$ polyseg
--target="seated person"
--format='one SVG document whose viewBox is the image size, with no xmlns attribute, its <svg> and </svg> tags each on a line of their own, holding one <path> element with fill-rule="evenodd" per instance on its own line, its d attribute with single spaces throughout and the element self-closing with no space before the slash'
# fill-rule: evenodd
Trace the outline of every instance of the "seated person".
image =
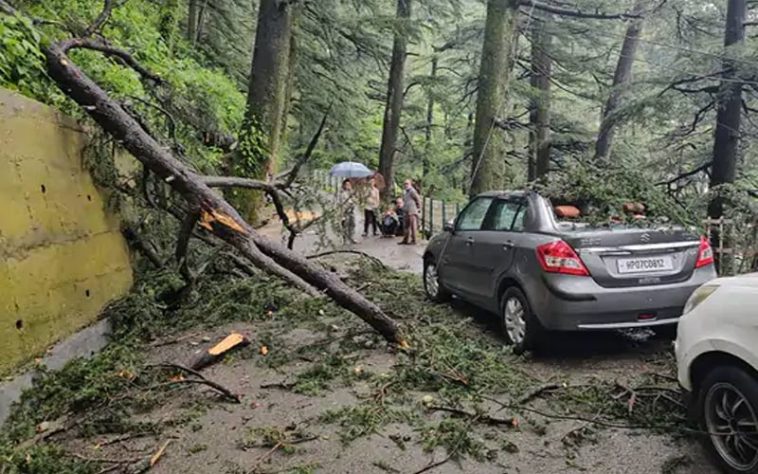
<svg viewBox="0 0 758 474">
<path fill-rule="evenodd" d="M 396 214 L 398 221 L 398 226 L 395 233 L 396 236 L 404 236 L 404 208 L 403 197 L 396 198 L 394 212 Z"/>
<path fill-rule="evenodd" d="M 388 209 L 383 215 L 380 224 L 380 229 L 384 237 L 391 237 L 396 235 L 398 227 L 400 227 L 400 223 L 397 215 L 394 209 Z"/>
</svg>

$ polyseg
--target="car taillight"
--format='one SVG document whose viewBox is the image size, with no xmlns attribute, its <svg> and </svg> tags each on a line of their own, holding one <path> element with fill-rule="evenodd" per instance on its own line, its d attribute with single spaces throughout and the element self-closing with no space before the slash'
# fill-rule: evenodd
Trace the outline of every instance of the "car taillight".
<svg viewBox="0 0 758 474">
<path fill-rule="evenodd" d="M 536 250 L 539 263 L 544 271 L 550 273 L 556 273 L 579 276 L 590 276 L 589 272 L 580 258 L 571 246 L 563 240 L 560 240 L 539 246 Z"/>
<path fill-rule="evenodd" d="M 709 241 L 706 237 L 701 237 L 701 241 L 698 253 L 698 258 L 696 263 L 695 268 L 700 268 L 714 263 L 714 253 Z"/>
</svg>

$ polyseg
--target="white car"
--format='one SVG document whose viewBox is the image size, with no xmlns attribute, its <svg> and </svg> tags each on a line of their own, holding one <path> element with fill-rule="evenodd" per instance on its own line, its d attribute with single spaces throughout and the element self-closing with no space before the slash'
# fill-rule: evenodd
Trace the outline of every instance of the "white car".
<svg viewBox="0 0 758 474">
<path fill-rule="evenodd" d="M 704 285 L 694 292 L 684 308 L 684 314 L 680 321 L 675 345 L 678 367 L 679 382 L 691 396 L 691 416 L 703 433 L 709 449 L 727 473 L 758 474 L 758 273 L 738 277 L 717 279 Z"/>
</svg>

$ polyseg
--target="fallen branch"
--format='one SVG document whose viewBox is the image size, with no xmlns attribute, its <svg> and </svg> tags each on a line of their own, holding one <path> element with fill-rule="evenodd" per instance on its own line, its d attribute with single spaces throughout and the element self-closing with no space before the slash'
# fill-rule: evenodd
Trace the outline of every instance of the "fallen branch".
<svg viewBox="0 0 758 474">
<path fill-rule="evenodd" d="M 155 268 L 159 269 L 163 268 L 164 264 L 160 257 L 148 241 L 147 243 L 134 229 L 125 226 L 122 230 L 122 234 L 126 240 L 130 247 L 137 250 L 151 262 Z"/>
<path fill-rule="evenodd" d="M 440 461 L 429 464 L 423 468 L 414 472 L 413 474 L 421 474 L 429 471 L 445 464 L 456 456 L 465 438 L 461 437 L 456 444 L 450 451 L 446 457 Z M 466 431 L 478 421 L 477 417 L 471 419 L 467 425 L 467 430 Z"/>
<path fill-rule="evenodd" d="M 201 209 L 201 225 L 231 246 L 254 265 L 284 280 L 312 296 L 318 296 L 322 290 L 338 304 L 360 317 L 391 342 L 407 347 L 398 325 L 377 306 L 341 281 L 338 277 L 310 262 L 305 258 L 259 235 L 226 200 L 214 193 L 201 177 L 165 149 L 132 117 L 97 84 L 75 64 L 68 54 L 73 49 L 88 49 L 118 58 L 126 65 L 138 72 L 145 80 L 161 82 L 160 78 L 144 68 L 128 53 L 112 46 L 101 40 L 85 38 L 74 38 L 55 42 L 42 48 L 48 74 L 65 94 L 81 106 L 92 119 L 153 173 L 186 199 L 189 207 Z"/>
<path fill-rule="evenodd" d="M 553 391 L 562 387 L 557 384 L 545 384 L 534 389 L 528 392 L 518 399 L 517 404 L 521 405 L 525 404 L 540 396 L 546 392 Z"/>
<path fill-rule="evenodd" d="M 468 411 L 451 407 L 441 406 L 429 406 L 428 409 L 432 411 L 440 411 L 445 412 L 479 421 L 481 420 L 490 425 L 507 425 L 513 427 L 517 426 L 518 421 L 514 418 L 510 418 L 506 419 L 493 417 L 485 414 L 468 412 Z"/>
<path fill-rule="evenodd" d="M 174 380 L 159 385 L 159 387 L 169 386 L 179 384 L 196 384 L 205 385 L 217 391 L 229 399 L 239 404 L 241 400 L 238 395 L 235 394 L 225 387 L 208 379 L 200 373 L 187 367 L 181 365 L 169 363 L 164 363 L 147 366 L 150 367 L 169 368 L 181 371 L 196 377 L 198 379 L 182 379 Z"/>
</svg>

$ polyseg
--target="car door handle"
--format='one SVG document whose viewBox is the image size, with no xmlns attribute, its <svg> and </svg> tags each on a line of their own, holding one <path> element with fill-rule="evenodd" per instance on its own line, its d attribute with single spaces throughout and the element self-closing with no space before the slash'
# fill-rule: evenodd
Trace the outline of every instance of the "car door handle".
<svg viewBox="0 0 758 474">
<path fill-rule="evenodd" d="M 503 250 L 507 251 L 512 249 L 514 247 L 514 243 L 512 242 L 507 242 L 503 244 Z"/>
<path fill-rule="evenodd" d="M 474 244 L 475 241 L 474 240 L 472 237 L 470 237 L 466 239 L 466 245 L 470 245 Z"/>
</svg>

